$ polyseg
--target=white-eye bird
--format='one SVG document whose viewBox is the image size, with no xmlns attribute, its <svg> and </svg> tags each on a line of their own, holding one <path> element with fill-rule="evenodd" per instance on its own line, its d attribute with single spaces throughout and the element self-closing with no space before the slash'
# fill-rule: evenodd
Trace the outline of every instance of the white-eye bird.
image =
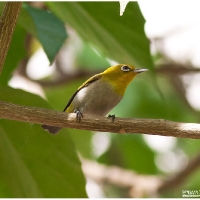
<svg viewBox="0 0 200 200">
<path fill-rule="evenodd" d="M 77 114 L 77 118 L 79 122 L 85 113 L 92 116 L 104 116 L 109 113 L 109 111 L 113 109 L 122 99 L 124 95 L 126 89 L 128 85 L 133 79 L 136 75 L 142 72 L 148 71 L 148 69 L 137 69 L 130 65 L 122 64 L 118 64 L 107 69 L 103 72 L 95 75 L 90 78 L 82 84 L 72 96 L 65 107 L 64 112 L 72 113 L 72 112 Z M 53 134 L 57 133 L 63 128 L 57 127 L 46 125 L 42 125 L 42 128 Z"/>
</svg>

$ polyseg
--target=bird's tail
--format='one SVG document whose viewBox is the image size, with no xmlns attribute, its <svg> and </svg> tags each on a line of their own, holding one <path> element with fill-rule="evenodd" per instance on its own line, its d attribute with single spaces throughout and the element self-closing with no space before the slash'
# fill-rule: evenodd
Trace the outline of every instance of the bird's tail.
<svg viewBox="0 0 200 200">
<path fill-rule="evenodd" d="M 61 127 L 59 127 L 51 126 L 43 124 L 41 127 L 45 130 L 49 132 L 49 133 L 56 134 L 63 128 Z"/>
</svg>

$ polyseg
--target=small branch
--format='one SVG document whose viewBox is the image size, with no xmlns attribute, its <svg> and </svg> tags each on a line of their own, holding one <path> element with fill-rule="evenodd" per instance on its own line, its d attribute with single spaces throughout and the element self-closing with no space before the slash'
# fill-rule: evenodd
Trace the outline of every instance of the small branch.
<svg viewBox="0 0 200 200">
<path fill-rule="evenodd" d="M 130 196 L 139 198 L 144 196 L 153 197 L 157 197 L 161 194 L 166 191 L 177 190 L 177 188 L 187 180 L 189 176 L 191 176 L 195 171 L 199 169 L 200 165 L 200 153 L 196 157 L 190 160 L 185 168 L 179 172 L 170 177 L 168 175 L 162 176 L 156 175 L 152 175 L 138 174 L 131 170 L 127 170 L 119 167 L 113 166 L 108 166 L 91 161 L 82 159 L 82 168 L 84 173 L 86 177 L 90 178 L 100 183 L 106 183 L 115 185 L 121 187 L 130 188 Z"/>
<path fill-rule="evenodd" d="M 75 72 L 70 74 L 62 73 L 60 77 L 59 77 L 54 80 L 34 80 L 30 79 L 27 75 L 27 79 L 28 78 L 32 81 L 39 84 L 44 87 L 49 87 L 56 86 L 69 83 L 72 81 L 82 78 L 88 78 L 94 75 L 94 74 L 101 73 L 98 71 L 92 71 L 82 70 L 78 70 Z"/>
<path fill-rule="evenodd" d="M 21 6 L 22 3 L 20 2 L 7 2 L 4 7 L 2 15 L 0 19 L 0 75 L 2 70 L 6 57 L 11 41 L 13 33 L 18 16 Z"/>
<path fill-rule="evenodd" d="M 200 154 L 199 154 L 189 162 L 187 166 L 182 170 L 173 176 L 167 179 L 163 182 L 158 189 L 158 192 L 163 192 L 168 190 L 177 189 L 177 187 L 181 185 L 188 177 L 198 169 L 199 169 L 200 165 Z"/>
<path fill-rule="evenodd" d="M 187 107 L 193 114 L 195 116 L 198 118 L 199 118 L 199 112 L 198 112 L 194 109 L 192 107 L 188 101 L 186 97 L 186 88 L 183 83 L 183 81 L 179 75 L 190 74 L 200 73 L 200 69 L 198 68 L 196 68 L 191 65 L 183 65 L 175 63 L 164 63 L 166 64 L 161 64 L 157 66 L 156 72 L 161 74 L 168 75 L 168 77 L 171 83 L 173 88 L 174 88 L 176 93 L 180 96 L 180 98 Z"/>
<path fill-rule="evenodd" d="M 124 134 L 129 133 L 137 133 L 154 135 L 169 136 L 184 138 L 200 139 L 200 124 L 175 122 L 165 120 L 161 119 L 140 119 L 120 118 L 116 118 L 114 122 L 110 119 L 103 117 L 97 117 L 85 115 L 80 124 L 76 120 L 76 114 L 72 113 L 66 113 L 38 108 L 18 105 L 4 102 L 0 100 L 0 118 L 8 119 L 13 120 L 31 123 L 44 124 L 55 126 L 64 127 L 94 131 L 109 132 Z"/>
<path fill-rule="evenodd" d="M 97 182 L 101 183 L 105 183 L 112 184 L 117 186 L 126 188 L 130 188 L 130 197 L 145 197 L 143 196 L 154 197 L 158 195 L 154 192 L 157 192 L 157 188 L 161 185 L 162 181 L 162 180 L 159 176 L 151 175 L 143 175 L 135 173 L 131 170 L 126 170 L 116 166 L 108 166 L 90 161 L 86 159 L 82 160 L 82 168 L 84 173 L 86 177 L 93 179 Z"/>
<path fill-rule="evenodd" d="M 174 76 L 190 73 L 200 73 L 200 69 L 198 68 L 193 67 L 193 66 L 177 64 L 175 63 L 164 63 L 166 64 L 161 64 L 156 68 L 156 72 L 158 73 L 167 74 L 171 74 L 169 75 Z"/>
</svg>

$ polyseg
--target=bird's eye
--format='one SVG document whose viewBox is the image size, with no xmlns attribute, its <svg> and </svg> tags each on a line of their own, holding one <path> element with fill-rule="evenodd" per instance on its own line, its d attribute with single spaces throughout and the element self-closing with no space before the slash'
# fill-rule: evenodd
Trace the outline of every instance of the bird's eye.
<svg viewBox="0 0 200 200">
<path fill-rule="evenodd" d="M 121 67 L 121 70 L 125 72 L 127 72 L 131 70 L 131 68 L 129 66 L 125 65 Z"/>
</svg>

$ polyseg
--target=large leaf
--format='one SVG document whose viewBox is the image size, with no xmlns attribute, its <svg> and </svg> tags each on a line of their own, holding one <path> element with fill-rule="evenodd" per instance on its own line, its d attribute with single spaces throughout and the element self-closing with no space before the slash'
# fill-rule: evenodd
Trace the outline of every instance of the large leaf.
<svg viewBox="0 0 200 200">
<path fill-rule="evenodd" d="M 50 62 L 51 63 L 52 63 L 56 55 L 62 46 L 67 36 L 66 30 L 63 22 L 52 13 L 51 13 L 46 10 L 44 10 L 32 7 L 24 3 L 22 7 L 22 9 L 19 16 L 18 23 L 28 32 L 34 35 L 40 42 L 43 47 L 46 54 Z"/>
<path fill-rule="evenodd" d="M 75 148 L 67 130 L 63 130 L 57 135 L 52 135 L 46 132 L 38 125 L 28 123 L 28 118 L 26 123 L 25 123 L 0 119 L 0 126 L 0 185 L 3 190 L 0 190 L 0 197 L 55 197 L 82 197 L 82 198 L 86 197 L 85 186 L 85 181 L 81 169 L 81 165 L 78 159 Z M 20 90 L 12 89 L 8 87 L 0 87 L 0 100 L 30 106 L 45 107 L 49 107 L 46 102 L 37 96 Z"/>
<path fill-rule="evenodd" d="M 131 2 L 128 4 L 123 16 L 119 15 L 119 2 L 47 2 L 52 11 L 56 14 L 65 22 L 69 24 L 76 29 L 79 34 L 85 39 L 95 44 L 99 48 L 103 50 L 107 55 L 121 63 L 131 63 L 137 67 L 144 68 L 153 68 L 149 47 L 149 42 L 145 35 L 144 30 L 144 19 L 141 13 L 137 2 Z"/>
</svg>

